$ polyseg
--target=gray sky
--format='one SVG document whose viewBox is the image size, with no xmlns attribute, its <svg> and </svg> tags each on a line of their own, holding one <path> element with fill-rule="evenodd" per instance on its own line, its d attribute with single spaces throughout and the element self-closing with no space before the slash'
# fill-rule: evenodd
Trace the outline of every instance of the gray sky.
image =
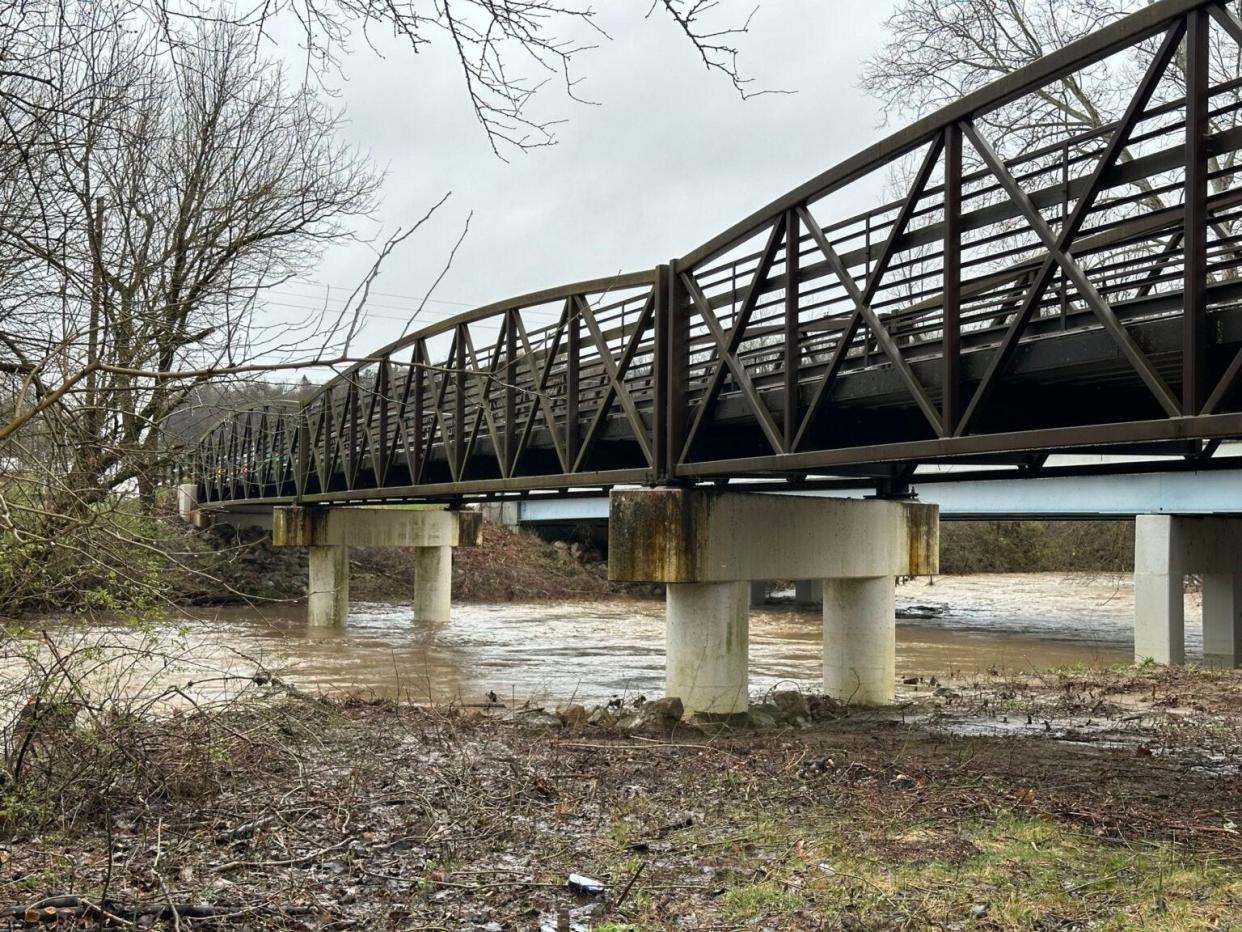
<svg viewBox="0 0 1242 932">
<path fill-rule="evenodd" d="M 758 86 L 798 92 L 741 100 L 724 76 L 706 72 L 693 49 L 661 11 L 644 21 L 647 3 L 614 3 L 599 11 L 599 22 L 613 38 L 579 58 L 580 94 L 601 106 L 576 105 L 551 85 L 538 103 L 540 113 L 567 118 L 553 147 L 495 157 L 469 106 L 455 58 L 445 43 L 435 43 L 416 56 L 396 42 L 380 43 L 383 59 L 362 46 L 346 59 L 339 99 L 348 119 L 347 135 L 387 170 L 378 215 L 364 233 L 381 238 L 412 223 L 448 190 L 453 195 L 431 222 L 397 249 L 374 288 L 369 321 L 353 347 L 363 353 L 393 339 L 436 276 L 472 209 L 471 231 L 419 321 L 420 325 L 495 300 L 572 281 L 647 268 L 687 252 L 772 199 L 885 135 L 876 104 L 856 87 L 861 61 L 879 45 L 889 0 L 765 0 L 746 35 L 739 38 L 742 69 Z M 267 320 L 294 320 L 323 303 L 326 285 L 332 286 L 333 306 L 360 280 L 373 261 L 372 249 L 358 245 L 331 249 L 307 282 L 291 282 L 272 294 Z"/>
</svg>

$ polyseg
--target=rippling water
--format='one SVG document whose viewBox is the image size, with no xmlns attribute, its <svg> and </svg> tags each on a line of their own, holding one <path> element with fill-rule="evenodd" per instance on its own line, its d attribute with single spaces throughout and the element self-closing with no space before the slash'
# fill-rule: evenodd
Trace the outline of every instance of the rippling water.
<svg viewBox="0 0 1242 932">
<path fill-rule="evenodd" d="M 197 690 L 211 689 L 216 675 L 251 675 L 259 666 L 308 690 L 365 692 L 421 700 L 480 702 L 492 691 L 503 700 L 577 696 L 587 701 L 634 693 L 660 694 L 663 676 L 663 606 L 660 601 L 612 598 L 603 601 L 456 606 L 450 623 L 417 623 L 406 604 L 353 603 L 347 628 L 308 628 L 303 605 L 287 605 L 188 612 L 157 630 L 161 646 L 148 663 L 136 665 L 146 688 L 193 681 Z M 1016 574 L 947 577 L 909 581 L 898 588 L 898 614 L 933 614 L 929 617 L 898 620 L 898 675 L 965 673 L 977 670 L 1037 670 L 1059 665 L 1123 663 L 1132 657 L 1133 590 L 1128 576 Z M 821 629 L 818 608 L 795 606 L 789 591 L 751 613 L 751 688 L 756 691 L 786 682 L 813 687 L 819 678 Z M 124 626 L 94 626 L 87 631 L 55 619 L 44 626 L 65 638 L 106 635 L 119 644 L 133 644 L 140 636 Z M 1201 648 L 1197 596 L 1187 596 L 1187 653 L 1192 659 Z M 164 648 L 175 645 L 178 660 L 167 662 Z"/>
</svg>

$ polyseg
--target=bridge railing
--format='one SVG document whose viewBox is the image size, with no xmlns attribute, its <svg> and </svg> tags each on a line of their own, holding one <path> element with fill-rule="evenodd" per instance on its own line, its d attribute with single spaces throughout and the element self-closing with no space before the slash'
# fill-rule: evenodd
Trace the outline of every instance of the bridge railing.
<svg viewBox="0 0 1242 932">
<path fill-rule="evenodd" d="M 1137 445 L 1242 434 L 1234 383 L 1242 364 L 1241 281 L 1242 192 L 1233 168 L 1242 142 L 1242 79 L 1209 72 L 1210 41 L 1239 42 L 1242 28 L 1223 5 L 1190 0 L 1161 0 L 931 115 L 795 189 L 687 255 L 651 271 L 565 286 L 481 308 L 420 330 L 349 368 L 297 408 L 266 406 L 227 418 L 202 440 L 193 466 L 208 499 L 352 499 L 463 495 L 585 485 L 892 467 L 923 461 L 1046 451 L 1104 443 Z M 1072 135 L 1049 128 L 1047 144 L 1017 147 L 1000 131 L 1005 111 L 1084 68 L 1110 67 L 1140 47 L 1143 70 L 1108 125 Z M 883 186 L 896 187 L 900 196 L 864 210 Z"/>
<path fill-rule="evenodd" d="M 641 481 L 653 466 L 648 436 L 655 352 L 653 273 L 640 273 L 574 284 L 485 307 L 429 326 L 369 356 L 314 392 L 303 404 L 275 409 L 268 405 L 235 413 L 216 426 L 198 447 L 194 469 L 208 501 L 321 496 L 365 498 L 384 488 L 416 486 L 438 495 L 477 483 L 491 487 L 508 483 L 520 472 L 525 476 L 589 475 L 600 459 Z M 620 410 L 625 426 L 614 424 L 614 407 Z"/>
<path fill-rule="evenodd" d="M 678 337 L 690 350 L 672 358 L 670 476 L 696 478 L 924 460 L 991 452 L 1038 451 L 1130 439 L 1135 442 L 1220 435 L 1238 428 L 1237 418 L 1211 418 L 1232 392 L 1237 358 L 1211 359 L 1208 327 L 1214 311 L 1237 308 L 1238 189 L 1233 166 L 1239 145 L 1237 76 L 1209 82 L 1209 39 L 1236 45 L 1240 28 L 1224 5 L 1169 1 L 1156 3 L 979 91 L 861 153 L 769 205 L 676 263 L 671 304 L 691 309 Z M 1029 152 L 1008 151 L 998 115 L 1015 101 L 1142 45 L 1145 70 L 1119 105 L 1116 121 Z M 850 215 L 840 208 L 865 197 L 877 172 L 904 182 L 904 197 L 876 209 Z M 1063 368 L 1061 390 L 1032 389 L 1016 362 Z M 1173 352 L 1156 344 L 1162 317 L 1183 331 Z M 1089 365 L 1087 351 L 1114 356 L 1095 372 L 1072 373 L 1076 353 Z M 1094 330 L 1092 337 L 1040 346 L 1047 337 Z M 1081 405 L 1066 389 L 1091 396 Z"/>
</svg>

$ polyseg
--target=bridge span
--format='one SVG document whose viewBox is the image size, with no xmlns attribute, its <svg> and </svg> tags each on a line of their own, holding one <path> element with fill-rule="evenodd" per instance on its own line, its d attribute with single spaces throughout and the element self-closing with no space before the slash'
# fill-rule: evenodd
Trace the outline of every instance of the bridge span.
<svg viewBox="0 0 1242 932">
<path fill-rule="evenodd" d="M 1211 42 L 1242 43 L 1242 25 L 1220 1 L 1156 0 L 1142 9 L 949 105 L 795 188 L 688 253 L 653 268 L 560 286 L 489 305 L 428 326 L 360 359 L 301 403 L 264 404 L 226 417 L 187 455 L 183 479 L 191 510 L 273 514 L 277 543 L 311 547 L 311 614 L 319 620 L 344 621 L 348 546 L 365 540 L 417 548 L 422 611 L 443 613 L 451 548 L 478 538 L 464 503 L 518 494 L 610 490 L 610 571 L 615 578 L 668 584 L 668 678 L 691 710 L 719 715 L 746 710 L 746 585 L 764 578 L 824 579 L 825 689 L 841 697 L 883 702 L 893 695 L 893 575 L 936 571 L 937 509 L 906 498 L 912 480 L 923 497 L 955 509 L 999 507 L 997 493 L 963 477 L 960 493 L 924 479 L 928 466 L 1008 467 L 1031 482 L 1021 494 L 1030 508 L 1053 488 L 1040 479 L 1050 456 L 1083 453 L 1172 458 L 1205 470 L 1223 442 L 1242 437 L 1242 200 L 1236 154 L 1242 147 L 1242 75 L 1221 72 Z M 1242 594 L 1233 519 L 1157 515 L 1169 496 L 1196 496 L 1216 513 L 1236 511 L 1223 473 L 1209 481 L 1216 499 L 1189 479 L 1081 477 L 1080 496 L 1108 495 L 1139 519 L 1140 603 L 1135 652 L 1169 662 L 1181 660 L 1181 575 L 1205 571 L 1205 638 L 1236 657 Z M 1075 136 L 1047 126 L 1045 145 L 1017 148 L 997 115 L 1089 68 L 1118 69 L 1116 57 L 1142 49 L 1145 65 L 1106 126 Z M 902 196 L 860 212 L 849 209 L 879 178 L 901 186 Z M 867 483 L 878 497 L 867 501 L 803 494 L 842 482 Z M 381 503 L 445 504 L 449 512 L 360 509 Z"/>
<path fill-rule="evenodd" d="M 1242 515 L 1242 461 L 1232 468 L 1169 471 L 1152 462 L 1152 469 L 1122 474 L 1110 471 L 1034 477 L 974 478 L 969 473 L 911 478 L 907 493 L 920 502 L 937 505 L 941 520 L 1040 520 L 1131 519 L 1143 514 L 1201 515 Z M 512 526 L 565 526 L 608 522 L 608 497 L 600 495 L 523 497 L 484 504 L 485 517 Z M 844 484 L 830 488 L 801 488 L 788 494 L 843 498 L 871 497 L 874 493 L 873 486 Z M 733 487 L 744 491 L 744 484 Z"/>
</svg>

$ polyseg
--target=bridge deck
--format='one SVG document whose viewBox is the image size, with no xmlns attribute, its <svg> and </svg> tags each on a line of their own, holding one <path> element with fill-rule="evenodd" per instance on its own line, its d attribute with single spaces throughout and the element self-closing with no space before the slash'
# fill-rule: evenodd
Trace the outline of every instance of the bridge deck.
<svg viewBox="0 0 1242 932">
<path fill-rule="evenodd" d="M 190 467 L 205 501 L 325 501 L 438 498 L 616 483 L 690 481 L 732 476 L 905 475 L 920 462 L 1035 462 L 1049 452 L 1107 447 L 1209 456 L 1202 443 L 1242 435 L 1242 399 L 1235 379 L 1242 366 L 1242 194 L 1231 155 L 1242 147 L 1242 78 L 1211 81 L 1206 64 L 1209 35 L 1238 42 L 1242 28 L 1222 6 L 1190 0 L 1159 1 L 900 132 L 802 186 L 682 258 L 654 270 L 556 288 L 478 309 L 406 337 L 351 368 L 302 405 L 267 405 L 230 416 L 202 440 Z M 1148 68 L 1112 125 L 1025 152 L 1009 152 L 989 118 L 1021 98 L 1141 43 L 1155 46 Z M 906 177 L 904 196 L 859 214 L 839 208 L 877 177 Z M 1191 78 L 1183 84 L 1166 72 L 1180 50 Z"/>
</svg>

